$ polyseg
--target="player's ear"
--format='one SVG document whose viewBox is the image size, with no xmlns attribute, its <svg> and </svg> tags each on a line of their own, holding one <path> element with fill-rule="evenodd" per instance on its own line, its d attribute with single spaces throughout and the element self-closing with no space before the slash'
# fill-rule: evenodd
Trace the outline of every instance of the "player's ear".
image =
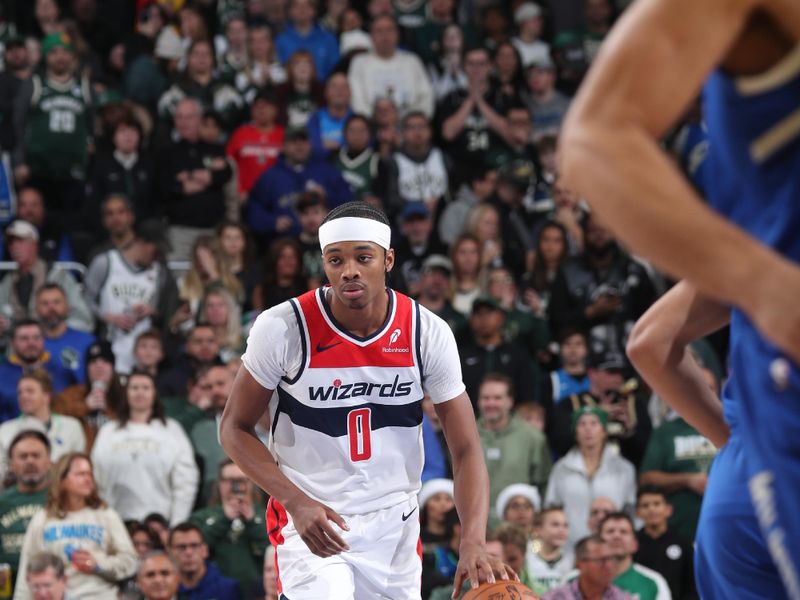
<svg viewBox="0 0 800 600">
<path fill-rule="evenodd" d="M 391 248 L 386 251 L 385 258 L 385 269 L 386 273 L 390 273 L 394 265 L 395 257 L 394 250 L 395 249 Z"/>
</svg>

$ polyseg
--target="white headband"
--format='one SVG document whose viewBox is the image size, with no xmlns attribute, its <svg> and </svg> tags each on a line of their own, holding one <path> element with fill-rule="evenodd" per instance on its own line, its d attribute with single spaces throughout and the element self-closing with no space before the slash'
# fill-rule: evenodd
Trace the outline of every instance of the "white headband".
<svg viewBox="0 0 800 600">
<path fill-rule="evenodd" d="M 320 247 L 323 251 L 327 245 L 344 241 L 366 241 L 374 243 L 387 250 L 390 248 L 391 236 L 391 230 L 389 226 L 375 220 L 361 217 L 343 217 L 338 219 L 334 219 L 323 224 L 319 229 L 319 235 Z"/>
</svg>

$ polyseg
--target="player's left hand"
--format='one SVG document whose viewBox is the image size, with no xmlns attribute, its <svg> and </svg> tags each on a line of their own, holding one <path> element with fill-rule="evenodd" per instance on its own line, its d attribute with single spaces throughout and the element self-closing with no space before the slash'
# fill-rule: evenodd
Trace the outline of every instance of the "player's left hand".
<svg viewBox="0 0 800 600">
<path fill-rule="evenodd" d="M 469 578 L 472 588 L 476 588 L 482 582 L 495 583 L 497 579 L 520 581 L 517 573 L 510 567 L 497 558 L 488 555 L 484 544 L 465 541 L 461 543 L 459 551 L 459 559 L 456 571 L 452 598 L 456 598 L 460 595 L 464 581 Z"/>
</svg>

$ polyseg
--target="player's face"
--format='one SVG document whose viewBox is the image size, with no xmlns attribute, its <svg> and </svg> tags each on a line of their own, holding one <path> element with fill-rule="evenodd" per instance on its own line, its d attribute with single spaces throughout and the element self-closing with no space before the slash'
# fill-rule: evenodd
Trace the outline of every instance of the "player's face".
<svg viewBox="0 0 800 600">
<path fill-rule="evenodd" d="M 543 521 L 539 530 L 539 537 L 545 542 L 557 547 L 562 547 L 567 542 L 568 536 L 568 525 L 566 517 L 564 513 L 560 511 L 551 511 L 544 515 Z"/>
<path fill-rule="evenodd" d="M 20 380 L 17 386 L 17 393 L 19 408 L 24 415 L 35 415 L 44 408 L 48 406 L 50 401 L 50 397 L 39 382 L 33 379 L 26 378 Z"/>
<path fill-rule="evenodd" d="M 367 307 L 370 303 L 383 300 L 385 293 L 385 274 L 390 271 L 394 263 L 394 249 L 386 251 L 375 243 L 362 241 L 348 241 L 330 244 L 325 247 L 323 254 L 323 265 L 335 297 L 341 304 L 351 309 L 361 309 Z"/>
<path fill-rule="evenodd" d="M 28 486 L 39 486 L 47 476 L 51 463 L 48 451 L 42 441 L 34 438 L 26 438 L 16 444 L 11 455 L 9 464 L 10 470 L 20 482 Z"/>
<path fill-rule="evenodd" d="M 504 513 L 505 520 L 513 524 L 521 527 L 527 530 L 533 526 L 535 514 L 535 510 L 533 505 L 528 498 L 521 496 L 514 496 L 509 501 L 506 506 Z"/>
<path fill-rule="evenodd" d="M 141 592 L 150 600 L 169 600 L 174 597 L 179 586 L 179 580 L 177 571 L 173 563 L 165 555 L 149 557 L 142 563 L 137 580 Z"/>
<path fill-rule="evenodd" d="M 600 534 L 603 539 L 608 545 L 612 551 L 618 554 L 631 555 L 636 552 L 638 545 L 632 526 L 626 519 L 612 519 L 604 522 L 601 527 Z"/>
<path fill-rule="evenodd" d="M 637 516 L 648 526 L 659 526 L 667 521 L 672 513 L 672 508 L 660 494 L 643 494 L 640 498 L 637 504 Z"/>
</svg>

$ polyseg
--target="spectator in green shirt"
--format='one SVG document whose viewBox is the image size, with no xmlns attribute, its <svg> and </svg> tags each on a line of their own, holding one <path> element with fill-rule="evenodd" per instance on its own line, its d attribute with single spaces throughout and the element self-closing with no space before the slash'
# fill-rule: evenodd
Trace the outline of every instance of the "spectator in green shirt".
<svg viewBox="0 0 800 600">
<path fill-rule="evenodd" d="M 9 447 L 9 473 L 17 483 L 0 492 L 0 562 L 10 564 L 13 576 L 17 574 L 24 535 L 32 516 L 45 504 L 49 472 L 51 465 L 49 440 L 44 433 L 34 430 L 23 430 L 15 436 Z"/>
</svg>

